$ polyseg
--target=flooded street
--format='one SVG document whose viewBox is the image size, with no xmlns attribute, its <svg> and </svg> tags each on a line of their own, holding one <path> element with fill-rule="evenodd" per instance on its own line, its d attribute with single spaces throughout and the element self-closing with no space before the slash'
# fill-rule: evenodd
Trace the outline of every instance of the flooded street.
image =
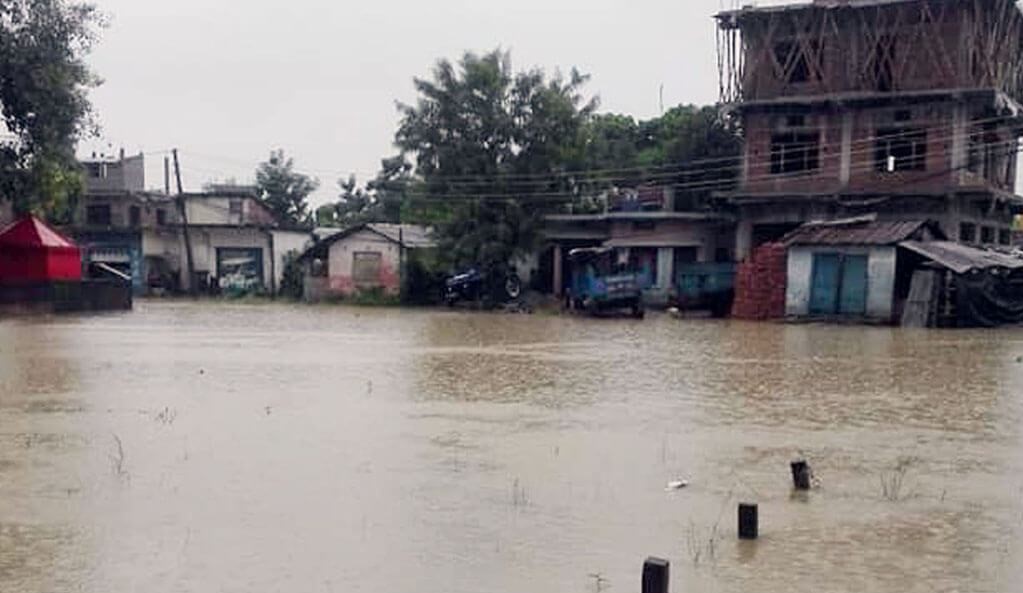
<svg viewBox="0 0 1023 593">
<path fill-rule="evenodd" d="M 1023 576 L 1023 330 L 956 332 L 678 320 L 654 314 L 644 321 L 322 307 L 144 302 L 126 315 L 0 321 L 0 591 L 34 592 L 423 592 L 638 592 L 643 559 L 651 554 L 671 560 L 672 591 L 728 592 L 853 591 L 1014 591 Z M 801 454 L 809 459 L 822 484 L 807 496 L 792 494 L 788 462 Z M 740 502 L 759 502 L 761 540 L 737 542 L 734 507 Z M 667 492 L 664 485 L 678 477 L 691 481 L 687 489 Z"/>
</svg>

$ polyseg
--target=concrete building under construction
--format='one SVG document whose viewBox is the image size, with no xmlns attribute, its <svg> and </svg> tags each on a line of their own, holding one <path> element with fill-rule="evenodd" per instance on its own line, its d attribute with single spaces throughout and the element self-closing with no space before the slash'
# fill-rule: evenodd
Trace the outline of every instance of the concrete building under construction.
<svg viewBox="0 0 1023 593">
<path fill-rule="evenodd" d="M 735 258 L 744 259 L 757 244 L 777 239 L 807 221 L 832 220 L 872 215 L 881 220 L 932 220 L 950 238 L 973 244 L 1009 244 L 1013 217 L 1023 204 L 1015 189 L 1023 91 L 1023 15 L 1012 0 L 816 0 L 811 3 L 766 7 L 747 7 L 717 14 L 720 96 L 746 137 L 739 188 L 720 197 L 737 215 Z"/>
</svg>

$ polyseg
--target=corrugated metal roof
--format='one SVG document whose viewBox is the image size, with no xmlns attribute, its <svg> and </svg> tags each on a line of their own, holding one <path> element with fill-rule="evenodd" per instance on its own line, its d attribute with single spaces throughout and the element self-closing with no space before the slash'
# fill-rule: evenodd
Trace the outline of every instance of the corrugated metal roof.
<svg viewBox="0 0 1023 593">
<path fill-rule="evenodd" d="M 362 223 L 328 235 L 325 228 L 318 229 L 315 233 L 320 239 L 300 256 L 299 260 L 305 260 L 310 258 L 323 256 L 334 242 L 340 241 L 360 231 L 369 231 L 385 239 L 411 249 L 436 247 L 436 243 L 430 236 L 431 230 L 424 226 L 408 224 L 378 223 Z"/>
<path fill-rule="evenodd" d="M 815 223 L 807 223 L 785 236 L 781 241 L 787 245 L 894 245 L 907 240 L 918 238 L 917 234 L 929 225 L 928 221 L 855 221 Z"/>
<path fill-rule="evenodd" d="M 388 238 L 397 243 L 400 243 L 409 248 L 426 248 L 436 246 L 436 242 L 431 238 L 429 229 L 425 226 L 409 224 L 377 223 L 370 223 L 365 225 L 370 229 Z"/>
<path fill-rule="evenodd" d="M 1012 269 L 1023 269 L 1023 258 L 1018 257 L 1011 254 L 990 249 L 983 249 L 948 241 L 905 241 L 898 245 L 912 251 L 958 274 L 962 274 L 975 269 L 1003 268 Z"/>
</svg>

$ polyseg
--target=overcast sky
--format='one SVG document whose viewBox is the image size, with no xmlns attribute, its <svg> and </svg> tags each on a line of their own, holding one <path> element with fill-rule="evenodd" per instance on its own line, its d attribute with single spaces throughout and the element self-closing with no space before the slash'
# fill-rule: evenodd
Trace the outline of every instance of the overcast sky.
<svg viewBox="0 0 1023 593">
<path fill-rule="evenodd" d="M 414 101 L 413 76 L 427 76 L 438 57 L 457 59 L 465 50 L 484 52 L 499 46 L 510 50 L 515 70 L 538 66 L 550 71 L 575 67 L 592 76 L 587 91 L 600 97 L 601 109 L 646 118 L 659 114 L 659 88 L 663 85 L 664 104 L 715 102 L 717 83 L 713 13 L 734 0 L 516 0 L 508 3 L 485 0 L 291 0 L 287 2 L 220 0 L 95 0 L 110 22 L 89 60 L 105 84 L 91 93 L 103 132 L 102 140 L 83 143 L 80 152 L 147 152 L 147 186 L 162 187 L 162 150 L 179 147 L 186 190 L 198 190 L 205 182 L 235 178 L 241 182 L 252 180 L 254 167 L 274 148 L 283 148 L 303 171 L 318 177 L 322 187 L 313 200 L 318 203 L 334 197 L 338 178 L 354 172 L 362 183 L 376 172 L 381 158 L 395 153 L 391 144 L 397 121 L 395 101 Z"/>
</svg>

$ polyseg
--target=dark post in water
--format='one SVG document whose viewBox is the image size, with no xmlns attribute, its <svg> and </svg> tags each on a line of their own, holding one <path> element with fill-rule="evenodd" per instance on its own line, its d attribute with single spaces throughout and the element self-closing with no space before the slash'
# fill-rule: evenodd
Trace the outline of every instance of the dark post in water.
<svg viewBox="0 0 1023 593">
<path fill-rule="evenodd" d="M 791 463 L 791 469 L 793 482 L 795 490 L 810 490 L 811 486 L 811 471 L 808 463 L 804 460 L 796 460 Z"/>
<path fill-rule="evenodd" d="M 648 557 L 644 563 L 642 577 L 642 593 L 668 593 L 669 589 L 669 562 L 664 559 L 652 557 Z"/>
<path fill-rule="evenodd" d="M 758 538 L 758 506 L 755 504 L 740 503 L 738 509 L 738 537 L 741 539 L 752 540 Z"/>
</svg>

